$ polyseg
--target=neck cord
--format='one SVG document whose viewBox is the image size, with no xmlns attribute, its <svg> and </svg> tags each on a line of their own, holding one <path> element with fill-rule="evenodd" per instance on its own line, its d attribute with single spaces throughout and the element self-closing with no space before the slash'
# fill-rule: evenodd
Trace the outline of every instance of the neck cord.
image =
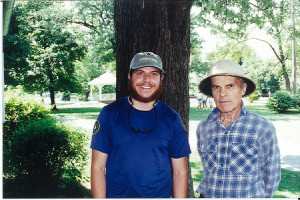
<svg viewBox="0 0 300 200">
<path fill-rule="evenodd" d="M 131 111 L 133 107 L 133 104 L 132 99 L 133 98 L 129 97 L 129 101 L 131 105 L 131 106 L 128 113 L 128 123 L 131 129 L 136 132 L 143 133 L 148 133 L 152 131 L 156 128 L 158 119 L 157 118 L 157 111 L 155 106 L 157 102 L 157 99 L 154 103 L 153 106 L 155 113 L 156 118 L 155 125 L 154 127 L 148 130 L 140 130 L 133 127 L 130 122 L 130 117 Z"/>
</svg>

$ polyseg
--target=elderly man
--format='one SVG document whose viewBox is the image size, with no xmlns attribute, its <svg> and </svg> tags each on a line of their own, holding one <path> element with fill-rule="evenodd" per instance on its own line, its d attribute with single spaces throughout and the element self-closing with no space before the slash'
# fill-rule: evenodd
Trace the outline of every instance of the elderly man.
<svg viewBox="0 0 300 200">
<path fill-rule="evenodd" d="M 240 65 L 234 61 L 224 60 L 216 63 L 212 67 L 209 75 L 200 82 L 199 87 L 200 91 L 210 97 L 214 98 L 216 107 L 210 114 L 207 119 L 200 122 L 197 128 L 198 152 L 201 158 L 203 167 L 203 178 L 198 187 L 196 192 L 200 193 L 200 197 L 211 198 L 271 198 L 275 192 L 281 179 L 280 154 L 275 128 L 270 121 L 245 109 L 242 98 L 249 95 L 255 91 L 256 87 L 255 83 L 245 75 Z"/>
</svg>

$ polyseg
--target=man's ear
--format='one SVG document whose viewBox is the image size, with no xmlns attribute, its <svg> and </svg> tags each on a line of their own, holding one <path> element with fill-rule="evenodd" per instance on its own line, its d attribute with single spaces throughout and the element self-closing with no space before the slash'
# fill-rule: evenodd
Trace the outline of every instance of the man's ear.
<svg viewBox="0 0 300 200">
<path fill-rule="evenodd" d="M 131 79 L 130 73 L 128 73 L 128 80 Z"/>
<path fill-rule="evenodd" d="M 243 83 L 243 90 L 242 88 L 243 96 L 244 96 L 246 92 L 247 88 L 247 83 Z"/>
</svg>

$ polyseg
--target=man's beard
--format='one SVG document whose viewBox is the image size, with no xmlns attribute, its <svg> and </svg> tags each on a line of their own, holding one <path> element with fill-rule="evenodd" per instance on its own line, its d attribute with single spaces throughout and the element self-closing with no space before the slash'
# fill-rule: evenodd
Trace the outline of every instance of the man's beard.
<svg viewBox="0 0 300 200">
<path fill-rule="evenodd" d="M 162 81 L 161 80 L 158 87 L 150 97 L 146 97 L 146 98 L 139 95 L 137 89 L 134 87 L 131 79 L 128 80 L 129 95 L 136 100 L 145 103 L 147 103 L 158 100 L 162 93 L 163 87 Z"/>
</svg>

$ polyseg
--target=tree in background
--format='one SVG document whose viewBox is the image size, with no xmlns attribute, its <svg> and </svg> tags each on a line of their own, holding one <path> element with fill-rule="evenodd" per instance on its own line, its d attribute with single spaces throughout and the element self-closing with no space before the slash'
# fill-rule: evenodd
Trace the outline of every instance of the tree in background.
<svg viewBox="0 0 300 200">
<path fill-rule="evenodd" d="M 8 34 L 3 38 L 4 64 L 4 83 L 7 85 L 17 86 L 18 85 L 23 84 L 24 76 L 30 68 L 27 59 L 31 54 L 32 52 L 30 45 L 30 39 L 28 35 L 32 30 L 31 26 L 30 26 L 26 16 L 27 16 L 26 4 L 17 4 L 14 8 L 13 12 L 11 17 L 10 26 L 8 30 Z"/>
<path fill-rule="evenodd" d="M 109 1 L 82 1 L 68 2 L 71 6 L 69 13 L 71 14 L 64 19 L 71 25 L 73 26 L 78 25 L 82 31 L 84 35 L 83 39 L 79 42 L 87 48 L 87 54 L 85 58 L 76 64 L 76 76 L 79 81 L 81 85 L 81 93 L 85 94 L 85 98 L 87 101 L 90 91 L 88 84 L 88 82 L 97 77 L 108 71 L 115 72 L 115 40 L 113 18 L 113 1 L 111 0 Z"/>
<path fill-rule="evenodd" d="M 210 70 L 208 62 L 204 62 L 202 58 L 203 52 L 203 47 L 202 45 L 204 41 L 200 36 L 196 29 L 199 25 L 199 23 L 196 18 L 194 14 L 191 17 L 191 35 L 190 40 L 191 44 L 190 55 L 190 60 L 189 71 L 190 75 L 189 80 L 190 92 L 194 93 L 198 92 L 198 85 L 200 81 L 200 79 L 204 77 L 209 71 Z"/>
<path fill-rule="evenodd" d="M 116 52 L 117 82 L 116 87 L 117 99 L 128 95 L 127 86 L 127 76 L 131 59 L 136 53 L 141 52 L 151 51 L 157 54 L 162 58 L 164 70 L 166 74 L 163 93 L 161 99 L 172 108 L 179 113 L 188 131 L 189 113 L 189 103 L 188 80 L 190 49 L 190 10 L 194 1 L 132 1 L 114 0 L 114 17 L 116 40 Z M 191 177 L 189 177 L 189 197 L 194 197 L 193 185 Z"/>
<path fill-rule="evenodd" d="M 39 91 L 41 92 L 46 89 L 50 92 L 51 105 L 53 106 L 53 109 L 57 109 L 55 103 L 55 91 L 67 91 L 67 92 L 76 90 L 79 86 L 77 83 L 75 76 L 75 61 L 82 59 L 85 53 L 85 48 L 77 44 L 75 38 L 75 34 L 66 28 L 66 22 L 59 17 L 65 13 L 61 8 L 61 2 L 37 2 L 30 1 L 26 2 L 20 2 L 16 5 L 21 12 L 17 12 L 19 18 L 14 22 L 19 23 L 20 19 L 25 21 L 20 24 L 26 24 L 29 26 L 17 26 L 21 29 L 28 30 L 24 36 L 28 38 L 28 44 L 30 42 L 31 54 L 25 54 L 24 61 L 28 67 L 26 68 L 22 67 L 23 70 L 22 83 L 24 87 L 27 91 Z M 11 64 L 4 67 L 8 70 L 12 69 Z M 16 52 L 7 52 L 7 56 L 11 56 Z M 20 63 L 11 63 L 16 64 L 20 65 Z M 13 22 L 10 26 L 14 26 Z"/>
<path fill-rule="evenodd" d="M 245 43 L 229 42 L 223 46 L 217 46 L 217 50 L 208 54 L 207 56 L 207 60 L 212 62 L 212 63 L 218 60 L 228 59 L 233 60 L 239 63 L 244 69 L 248 76 L 252 78 L 257 84 L 257 90 L 261 93 L 266 89 L 272 93 L 280 89 L 279 83 L 279 79 L 282 78 L 280 68 L 272 61 L 265 62 L 260 58 L 258 57 L 253 49 Z"/>
<path fill-rule="evenodd" d="M 82 59 L 85 53 L 85 48 L 77 44 L 75 38 L 75 34 L 71 33 L 66 27 L 66 22 L 57 17 L 63 13 L 63 10 L 59 9 L 59 6 L 55 6 L 57 2 L 53 5 L 32 13 L 33 18 L 32 18 L 34 30 L 31 35 L 32 43 L 32 48 L 34 49 L 34 53 L 30 59 L 30 63 L 32 70 L 25 79 L 27 88 L 35 88 L 35 85 L 44 89 L 48 89 L 50 93 L 51 104 L 54 110 L 57 109 L 55 103 L 55 91 L 73 91 L 77 89 L 78 85 L 75 76 L 75 61 Z"/>
<path fill-rule="evenodd" d="M 290 42 L 285 41 L 291 41 L 291 29 L 289 24 L 290 18 L 290 1 L 283 0 L 279 1 L 270 0 L 262 1 L 250 1 L 246 0 L 236 1 L 219 1 L 215 0 L 209 1 L 198 0 L 194 2 L 200 9 L 199 16 L 199 20 L 203 26 L 209 27 L 216 33 L 223 33 L 229 37 L 229 38 L 242 40 L 249 39 L 256 39 L 269 45 L 281 66 L 282 74 L 285 81 L 285 86 L 287 90 L 291 91 L 289 76 L 290 71 L 287 67 L 287 60 L 291 60 L 291 55 L 288 51 Z M 265 31 L 275 41 L 267 41 L 260 38 L 249 38 L 248 35 L 247 29 L 249 29 L 250 25 L 254 25 L 260 29 Z M 299 1 L 296 7 L 299 9 Z M 299 33 L 296 33 L 296 37 L 299 37 Z"/>
</svg>

